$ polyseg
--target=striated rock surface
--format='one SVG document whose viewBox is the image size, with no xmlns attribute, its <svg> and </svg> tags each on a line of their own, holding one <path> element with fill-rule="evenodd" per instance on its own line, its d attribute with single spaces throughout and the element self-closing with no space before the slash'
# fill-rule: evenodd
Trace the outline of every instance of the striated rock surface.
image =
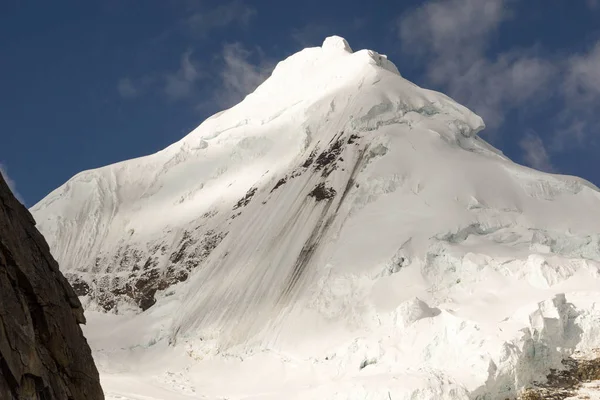
<svg viewBox="0 0 600 400">
<path fill-rule="evenodd" d="M 87 400 L 104 399 L 97 370 L 91 355 L 91 351 L 78 324 L 86 322 L 82 307 L 75 293 L 59 270 L 58 264 L 51 255 L 47 243 L 35 227 L 35 221 L 25 207 L 15 199 L 2 176 L 0 174 L 0 399 Z"/>
</svg>

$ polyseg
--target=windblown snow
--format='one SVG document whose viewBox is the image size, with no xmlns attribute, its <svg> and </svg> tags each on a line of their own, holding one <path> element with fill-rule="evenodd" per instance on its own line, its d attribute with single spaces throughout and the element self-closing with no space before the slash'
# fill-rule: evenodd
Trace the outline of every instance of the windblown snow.
<svg viewBox="0 0 600 400">
<path fill-rule="evenodd" d="M 157 153 L 78 174 L 31 209 L 62 269 L 87 306 L 87 331 L 108 399 L 388 399 L 511 399 L 535 381 L 541 381 L 569 355 L 600 348 L 600 191 L 582 179 L 539 172 L 514 163 L 476 135 L 485 127 L 481 118 L 445 95 L 419 87 L 404 79 L 386 56 L 367 50 L 353 52 L 345 39 L 330 36 L 321 47 L 305 49 L 278 64 L 269 79 L 237 105 L 210 118 L 178 142 Z"/>
</svg>

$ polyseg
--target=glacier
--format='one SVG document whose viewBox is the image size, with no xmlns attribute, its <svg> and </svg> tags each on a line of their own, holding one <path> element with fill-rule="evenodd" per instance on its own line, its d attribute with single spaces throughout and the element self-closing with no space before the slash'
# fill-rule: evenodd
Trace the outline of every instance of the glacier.
<svg viewBox="0 0 600 400">
<path fill-rule="evenodd" d="M 278 64 L 269 78 L 239 104 L 209 118 L 187 136 L 158 153 L 79 173 L 30 209 L 55 258 L 85 305 L 88 322 L 85 332 L 94 354 L 108 399 L 482 399 L 513 399 L 534 382 L 544 381 L 551 368 L 560 368 L 563 358 L 600 349 L 600 190 L 583 179 L 540 172 L 514 163 L 477 135 L 485 126 L 481 118 L 447 96 L 409 83 L 386 56 L 370 50 L 353 51 L 346 40 L 336 36 L 327 38 L 321 47 L 304 49 Z"/>
</svg>

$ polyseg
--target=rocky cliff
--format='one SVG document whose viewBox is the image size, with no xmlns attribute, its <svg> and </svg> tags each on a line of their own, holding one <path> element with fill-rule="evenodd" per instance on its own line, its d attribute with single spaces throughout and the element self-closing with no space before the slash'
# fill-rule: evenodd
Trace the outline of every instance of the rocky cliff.
<svg viewBox="0 0 600 400">
<path fill-rule="evenodd" d="M 88 345 L 79 326 L 85 319 L 82 306 L 69 284 L 59 271 L 58 264 L 51 255 L 47 243 L 35 227 L 35 221 L 25 207 L 16 200 L 0 174 L 0 399 L 87 400 L 104 399 L 100 385 L 99 376 Z"/>
</svg>

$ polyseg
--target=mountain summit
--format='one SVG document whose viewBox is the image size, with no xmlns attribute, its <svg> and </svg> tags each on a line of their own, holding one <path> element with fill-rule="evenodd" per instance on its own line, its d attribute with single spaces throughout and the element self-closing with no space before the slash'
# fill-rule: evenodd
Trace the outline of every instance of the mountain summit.
<svg viewBox="0 0 600 400">
<path fill-rule="evenodd" d="M 344 38 L 328 37 L 321 47 L 305 49 L 280 62 L 266 81 L 237 105 L 211 117 L 180 141 L 155 154 L 80 173 L 39 202 L 31 210 L 65 274 L 92 315 L 88 336 L 104 371 L 113 371 L 113 362 L 135 370 L 143 358 L 144 367 L 127 383 L 146 382 L 148 376 L 176 374 L 178 399 L 192 398 L 200 392 L 208 398 L 464 399 L 475 398 L 505 399 L 546 374 L 572 353 L 600 347 L 600 336 L 593 335 L 600 284 L 600 193 L 595 186 L 579 178 L 547 174 L 515 164 L 477 135 L 485 127 L 481 118 L 443 94 L 424 89 L 404 79 L 388 57 L 369 50 L 353 52 Z M 164 388 L 171 384 L 153 380 L 152 385 Z"/>
</svg>

